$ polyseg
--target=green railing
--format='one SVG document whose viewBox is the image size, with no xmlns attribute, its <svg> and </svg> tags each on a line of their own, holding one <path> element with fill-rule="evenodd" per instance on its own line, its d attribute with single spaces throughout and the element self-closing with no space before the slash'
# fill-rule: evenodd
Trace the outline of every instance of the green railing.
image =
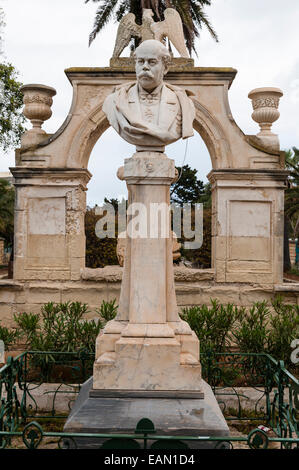
<svg viewBox="0 0 299 470">
<path fill-rule="evenodd" d="M 284 366 L 283 361 L 276 361 L 272 356 L 262 353 L 222 353 L 214 354 L 210 351 L 201 359 L 203 367 L 203 376 L 212 387 L 220 405 L 221 405 L 221 396 L 231 396 L 237 398 L 238 407 L 235 417 L 226 417 L 228 421 L 236 419 L 251 421 L 265 419 L 266 423 L 281 437 L 299 437 L 299 381 Z M 246 412 L 242 407 L 241 398 L 247 398 L 236 391 L 235 382 L 241 376 L 247 387 L 248 387 L 261 393 L 255 404 L 256 417 L 246 416 Z M 222 411 L 225 412 L 225 406 L 223 402 Z"/>
<path fill-rule="evenodd" d="M 148 442 L 151 441 L 151 448 L 185 448 L 192 445 L 192 441 L 204 441 L 218 448 L 234 448 L 237 443 L 242 443 L 250 448 L 267 448 L 278 442 L 284 448 L 299 448 L 298 403 L 299 381 L 284 366 L 283 361 L 277 361 L 267 354 L 223 353 L 215 354 L 210 352 L 201 356 L 203 378 L 211 385 L 219 403 L 228 421 L 248 421 L 253 424 L 258 421 L 272 428 L 277 437 L 270 437 L 260 429 L 253 429 L 247 436 L 229 437 L 220 437 L 160 436 L 155 434 L 154 424 L 149 420 L 140 420 L 134 433 L 130 435 L 93 434 L 48 432 L 43 429 L 39 421 L 46 416 L 41 413 L 33 393 L 45 383 L 53 382 L 57 384 L 53 390 L 43 392 L 51 395 L 51 410 L 45 418 L 65 418 L 65 415 L 59 415 L 56 410 L 57 401 L 61 393 L 65 395 L 70 394 L 69 410 L 74 400 L 73 396 L 79 392 L 81 384 L 91 376 L 94 355 L 90 353 L 71 353 L 27 351 L 16 358 L 9 358 L 6 365 L 0 371 L 0 448 L 9 447 L 14 439 L 20 439 L 27 448 L 37 448 L 44 438 L 57 438 L 58 447 L 69 448 L 76 447 L 78 439 L 91 437 L 99 440 L 99 447 L 109 448 L 147 448 Z M 241 379 L 242 385 L 259 392 L 259 397 L 254 406 L 254 415 L 243 408 L 242 401 L 247 398 L 245 393 L 240 393 L 238 387 Z M 227 410 L 224 398 L 234 398 L 237 405 L 233 417 L 231 410 Z"/>
</svg>

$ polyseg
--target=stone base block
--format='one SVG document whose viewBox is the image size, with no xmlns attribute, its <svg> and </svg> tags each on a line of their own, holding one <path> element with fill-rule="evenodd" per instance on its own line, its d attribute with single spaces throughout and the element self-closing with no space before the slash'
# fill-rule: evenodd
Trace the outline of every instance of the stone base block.
<svg viewBox="0 0 299 470">
<path fill-rule="evenodd" d="M 94 365 L 94 383 L 93 387 L 96 389 L 135 390 L 201 390 L 201 366 L 196 357 L 188 353 L 181 353 L 181 345 L 176 338 L 127 338 L 121 337 L 115 344 L 115 352 L 107 352 L 101 355 L 96 361 Z"/>
<path fill-rule="evenodd" d="M 198 436 L 229 436 L 229 430 L 211 388 L 206 382 L 202 381 L 202 389 L 204 393 L 204 399 L 196 398 L 185 398 L 179 391 L 177 396 L 173 393 L 169 393 L 169 396 L 158 392 L 155 399 L 155 392 L 149 395 L 136 394 L 128 392 L 127 397 L 122 394 L 115 393 L 115 397 L 109 396 L 102 396 L 92 389 L 93 380 L 91 377 L 83 386 L 66 423 L 63 432 L 119 434 L 134 434 L 136 426 L 140 419 L 147 418 L 154 423 L 157 435 Z M 88 437 L 74 440 L 78 448 L 99 448 L 105 440 Z M 206 448 L 215 447 L 216 442 L 211 443 L 200 441 L 185 441 L 190 448 Z"/>
</svg>

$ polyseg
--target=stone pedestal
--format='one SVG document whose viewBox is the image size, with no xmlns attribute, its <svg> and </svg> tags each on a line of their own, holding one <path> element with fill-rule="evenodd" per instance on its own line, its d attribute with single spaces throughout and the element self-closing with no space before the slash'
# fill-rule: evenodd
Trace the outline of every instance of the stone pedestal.
<svg viewBox="0 0 299 470">
<path fill-rule="evenodd" d="M 91 175 L 88 170 L 80 169 L 48 169 L 30 166 L 26 167 L 19 166 L 11 169 L 16 190 L 14 248 L 14 279 L 23 281 L 36 280 L 51 281 L 80 280 L 80 271 L 85 265 L 85 245 L 84 218 L 86 207 L 86 187 Z"/>
<path fill-rule="evenodd" d="M 148 418 L 154 423 L 157 435 L 182 436 L 229 436 L 229 430 L 215 397 L 210 387 L 206 382 L 202 381 L 202 388 L 205 398 L 200 398 L 200 394 L 184 392 L 159 392 L 155 391 L 139 392 L 130 392 L 116 391 L 112 393 L 92 390 L 92 377 L 83 386 L 71 412 L 64 428 L 64 432 L 85 433 L 93 434 L 97 433 L 114 434 L 133 434 L 139 419 Z M 76 438 L 75 443 L 78 448 L 99 449 L 105 439 L 94 438 L 89 435 L 88 437 Z M 191 448 L 197 449 L 214 448 L 218 442 L 199 441 L 183 441 Z"/>
<path fill-rule="evenodd" d="M 215 278 L 216 282 L 258 283 L 262 285 L 273 285 L 283 283 L 283 228 L 284 206 L 284 191 L 286 187 L 287 172 L 285 170 L 267 169 L 259 169 L 232 169 L 212 170 L 208 176 L 212 186 L 212 266 L 215 270 Z M 258 164 L 258 158 L 251 163 Z"/>
<path fill-rule="evenodd" d="M 131 158 L 125 160 L 124 167 L 118 171 L 127 182 L 130 199 L 126 254 L 118 315 L 114 321 L 109 322 L 97 340 L 94 370 L 93 388 L 97 390 L 201 390 L 201 367 L 199 361 L 199 341 L 187 323 L 180 319 L 176 302 L 174 283 L 172 253 L 172 236 L 170 228 L 169 187 L 175 176 L 174 161 L 168 158 L 165 154 L 157 152 L 138 152 Z"/>
<path fill-rule="evenodd" d="M 211 389 L 202 379 L 199 358 L 199 340 L 186 322 L 179 318 L 174 287 L 172 252 L 172 234 L 170 229 L 169 188 L 175 176 L 174 162 L 161 153 L 139 152 L 125 162 L 124 167 L 118 171 L 118 176 L 126 180 L 129 194 L 129 212 L 131 216 L 128 221 L 124 267 L 118 315 L 115 320 L 108 322 L 104 330 L 97 340 L 94 376 L 84 386 L 64 428 L 68 432 L 109 433 L 133 433 L 138 422 L 143 416 L 152 420 L 159 434 L 200 436 L 205 435 L 223 436 L 230 433 Z M 77 445 L 83 448 L 99 447 L 100 441 L 90 437 L 78 440 Z M 207 444 L 196 442 L 191 447 L 208 447 Z M 161 210 L 159 224 L 155 217 L 158 206 Z M 135 207 L 139 212 L 137 221 L 133 219 Z M 136 232 L 138 223 L 139 237 Z"/>
</svg>

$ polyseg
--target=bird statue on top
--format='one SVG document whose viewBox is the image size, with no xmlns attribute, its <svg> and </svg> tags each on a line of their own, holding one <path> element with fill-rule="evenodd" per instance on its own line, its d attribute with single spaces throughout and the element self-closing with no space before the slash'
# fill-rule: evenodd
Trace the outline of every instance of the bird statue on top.
<svg viewBox="0 0 299 470">
<path fill-rule="evenodd" d="M 136 146 L 137 151 L 149 151 L 164 152 L 165 146 L 182 138 L 184 139 L 193 136 L 193 123 L 195 116 L 194 102 L 188 97 L 194 93 L 162 81 L 168 70 L 171 59 L 168 49 L 160 42 L 156 40 L 146 40 L 139 45 L 134 52 L 135 66 L 137 82 L 130 82 L 116 87 L 115 91 L 106 98 L 102 108 L 107 117 L 110 124 L 124 140 Z"/>
<path fill-rule="evenodd" d="M 182 22 L 179 14 L 174 8 L 167 8 L 164 13 L 165 20 L 157 22 L 153 20 L 154 12 L 150 9 L 143 9 L 142 25 L 137 25 L 135 15 L 132 13 L 125 15 L 122 19 L 119 24 L 115 46 L 113 54 L 114 58 L 119 57 L 123 51 L 129 44 L 132 37 L 140 38 L 142 42 L 150 39 L 154 39 L 164 43 L 166 36 L 177 50 L 181 57 L 188 58 L 189 56 L 185 43 Z"/>
</svg>

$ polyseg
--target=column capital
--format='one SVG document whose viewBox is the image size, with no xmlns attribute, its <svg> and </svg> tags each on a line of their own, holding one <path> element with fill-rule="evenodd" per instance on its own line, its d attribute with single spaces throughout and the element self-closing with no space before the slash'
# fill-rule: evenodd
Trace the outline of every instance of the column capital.
<svg viewBox="0 0 299 470">
<path fill-rule="evenodd" d="M 123 173 L 123 177 L 127 182 L 129 184 L 161 184 L 170 185 L 175 177 L 175 165 L 174 160 L 168 158 L 165 154 L 157 152 L 136 152 L 131 158 L 125 159 Z"/>
</svg>

